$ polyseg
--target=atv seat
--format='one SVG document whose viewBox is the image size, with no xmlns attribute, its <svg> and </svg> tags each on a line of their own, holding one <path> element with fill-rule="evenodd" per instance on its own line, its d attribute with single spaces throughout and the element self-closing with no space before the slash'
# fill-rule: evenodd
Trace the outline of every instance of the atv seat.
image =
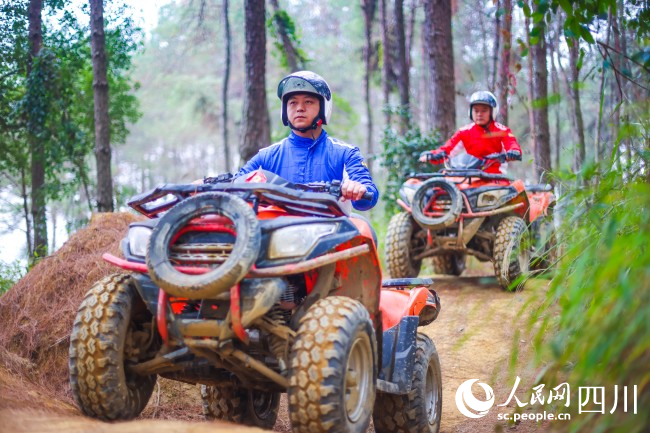
<svg viewBox="0 0 650 433">
<path fill-rule="evenodd" d="M 418 286 L 430 286 L 433 284 L 433 280 L 430 278 L 400 278 L 396 279 L 387 279 L 382 281 L 382 288 L 406 288 Z"/>
<path fill-rule="evenodd" d="M 526 190 L 529 192 L 543 192 L 552 191 L 553 189 L 552 185 L 548 184 L 535 184 L 533 185 L 526 185 Z"/>
</svg>

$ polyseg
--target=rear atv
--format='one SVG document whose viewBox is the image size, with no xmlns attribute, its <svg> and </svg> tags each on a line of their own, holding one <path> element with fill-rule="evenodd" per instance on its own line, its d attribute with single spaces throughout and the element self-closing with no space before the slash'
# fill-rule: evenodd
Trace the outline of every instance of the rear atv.
<svg viewBox="0 0 650 433">
<path fill-rule="evenodd" d="M 405 210 L 393 216 L 389 225 L 386 240 L 387 263 L 391 276 L 398 278 L 417 277 L 423 260 L 430 257 L 437 274 L 461 275 L 465 268 L 466 256 L 471 255 L 482 261 L 491 261 L 499 284 L 506 290 L 513 290 L 521 286 L 532 270 L 540 271 L 552 266 L 554 248 L 552 209 L 555 199 L 549 187 L 536 185 L 526 186 L 519 180 L 514 181 L 503 175 L 487 173 L 481 169 L 490 162 L 462 153 L 450 159 L 445 170 L 439 173 L 423 173 L 414 175 L 403 184 L 397 202 Z"/>
<path fill-rule="evenodd" d="M 95 284 L 80 306 L 70 341 L 70 382 L 76 402 L 85 414 L 104 420 L 129 419 L 138 416 L 147 403 L 158 376 L 200 385 L 205 416 L 271 429 L 276 421 L 280 393 L 287 392 L 293 432 L 366 432 L 376 399 L 383 407 L 391 397 L 414 413 L 428 414 L 429 432 L 437 432 L 440 416 L 440 367 L 433 343 L 416 343 L 417 328 L 436 320 L 441 302 L 428 280 L 382 280 L 371 227 L 362 219 L 347 215 L 339 205 L 340 184 L 295 185 L 262 170 L 253 174 L 246 182 L 216 181 L 200 185 L 165 185 L 131 200 L 131 206 L 152 219 L 132 224 L 123 246 L 124 259 L 105 254 L 105 260 L 131 273 L 117 274 Z M 399 431 L 423 431 L 420 423 Z M 381 424 L 384 414 L 374 414 Z"/>
</svg>

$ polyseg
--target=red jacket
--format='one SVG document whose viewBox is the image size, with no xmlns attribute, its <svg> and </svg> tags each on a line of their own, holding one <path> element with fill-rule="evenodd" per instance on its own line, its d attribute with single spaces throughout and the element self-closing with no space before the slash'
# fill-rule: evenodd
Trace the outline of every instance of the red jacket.
<svg viewBox="0 0 650 433">
<path fill-rule="evenodd" d="M 493 153 L 506 152 L 510 150 L 517 150 L 521 153 L 521 148 L 511 130 L 506 126 L 494 121 L 489 123 L 487 129 L 474 123 L 469 124 L 461 128 L 443 145 L 436 152 L 444 151 L 447 155 L 451 154 L 452 149 L 462 142 L 467 152 L 472 155 L 481 158 Z M 490 173 L 500 173 L 500 164 L 496 162 L 484 170 Z"/>
</svg>

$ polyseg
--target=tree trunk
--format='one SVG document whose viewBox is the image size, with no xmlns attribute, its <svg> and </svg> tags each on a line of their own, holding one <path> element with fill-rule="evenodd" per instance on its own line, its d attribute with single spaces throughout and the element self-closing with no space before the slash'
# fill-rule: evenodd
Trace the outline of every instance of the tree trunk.
<svg viewBox="0 0 650 433">
<path fill-rule="evenodd" d="M 611 95 L 612 101 L 611 106 L 614 107 L 611 116 L 611 129 L 610 136 L 608 141 L 614 144 L 620 149 L 624 149 L 630 153 L 629 141 L 625 139 L 618 140 L 618 133 L 620 125 L 621 115 L 621 104 L 623 100 L 623 86 L 627 79 L 615 79 L 611 81 Z M 611 20 L 608 32 L 608 36 L 611 30 L 613 37 L 613 41 L 616 52 L 612 57 L 610 52 L 610 60 L 612 60 L 615 76 L 618 76 L 618 72 L 623 70 L 622 56 L 623 52 L 621 32 L 621 25 L 623 22 L 623 17 L 619 18 L 622 8 L 622 4 L 618 6 L 613 14 L 610 7 L 610 14 Z M 631 162 L 631 153 L 626 159 Z"/>
<path fill-rule="evenodd" d="M 388 21 L 387 0 L 380 0 L 381 18 L 382 44 L 383 50 L 382 84 L 385 120 L 386 127 L 391 126 L 391 114 L 389 109 L 390 103 L 390 72 L 392 67 L 391 63 L 390 44 Z"/>
<path fill-rule="evenodd" d="M 455 107 L 455 100 L 453 48 L 451 26 L 451 2 L 447 0 L 424 0 L 425 17 L 424 22 L 424 32 L 427 49 L 427 55 L 425 59 L 425 69 L 429 72 L 427 91 L 429 95 L 429 101 L 426 114 L 427 122 L 431 129 L 439 130 L 443 138 L 449 137 L 455 129 L 456 112 Z"/>
<path fill-rule="evenodd" d="M 260 149 L 270 144 L 270 123 L 266 97 L 265 71 L 266 67 L 266 50 L 265 5 L 264 0 L 245 0 L 245 67 L 246 71 L 245 86 L 245 92 L 242 123 L 243 129 L 240 145 L 240 155 L 242 160 L 246 161 L 256 154 Z"/>
<path fill-rule="evenodd" d="M 222 128 L 223 132 L 223 144 L 225 163 L 225 172 L 231 172 L 231 160 L 229 143 L 228 102 L 228 94 L 230 74 L 231 64 L 231 48 L 232 42 L 231 38 L 229 14 L 229 0 L 224 0 L 223 8 L 224 34 L 226 54 L 222 93 L 222 99 L 223 111 L 222 116 L 223 124 Z"/>
<path fill-rule="evenodd" d="M 548 88 L 547 55 L 545 35 L 546 31 L 543 23 L 539 23 L 540 29 L 538 42 L 530 48 L 533 59 L 534 72 L 533 75 L 533 112 L 535 127 L 535 141 L 536 143 L 534 157 L 536 178 L 543 183 L 548 181 L 547 174 L 551 171 L 550 156 L 550 137 L 548 117 Z"/>
<path fill-rule="evenodd" d="M 44 186 L 45 182 L 45 150 L 43 140 L 38 136 L 37 129 L 41 129 L 45 125 L 36 125 L 38 116 L 34 114 L 35 117 L 28 120 L 31 161 L 31 210 L 34 234 L 33 241 L 32 258 L 45 257 L 48 252 L 46 206 Z M 29 36 L 30 50 L 28 60 L 28 77 L 31 73 L 36 58 L 40 53 L 42 46 L 42 0 L 30 0 L 29 7 Z M 32 117 L 31 113 L 27 115 Z"/>
<path fill-rule="evenodd" d="M 482 57 L 482 61 L 484 72 L 484 82 L 486 86 L 489 86 L 490 68 L 488 50 L 488 37 L 482 37 L 481 40 Z M 483 0 L 477 0 L 477 5 L 476 5 L 478 16 L 478 22 L 481 35 L 487 35 L 487 30 L 485 25 L 485 21 L 484 6 L 485 4 Z"/>
<path fill-rule="evenodd" d="M 368 169 L 372 174 L 373 156 L 373 127 L 372 106 L 370 89 L 370 85 L 372 69 L 372 34 L 373 20 L 376 0 L 362 0 L 361 5 L 364 16 L 365 36 L 364 59 L 365 63 L 364 86 L 364 96 L 366 108 L 367 126 L 367 141 Z"/>
<path fill-rule="evenodd" d="M 298 58 L 299 57 L 295 48 L 286 30 L 285 24 L 278 13 L 281 9 L 278 0 L 270 0 L 270 2 L 274 12 L 274 17 L 277 27 L 279 36 L 280 36 L 284 50 L 284 52 L 290 72 L 294 72 L 299 70 Z"/>
<path fill-rule="evenodd" d="M 571 89 L 572 98 L 574 102 L 574 116 L 576 124 L 577 141 L 574 156 L 574 169 L 576 172 L 580 170 L 585 162 L 586 148 L 585 143 L 583 119 L 581 109 L 579 83 L 579 71 L 578 67 L 579 49 L 579 45 L 577 39 L 572 38 L 567 40 L 567 44 L 569 49 L 569 60 L 572 84 Z"/>
<path fill-rule="evenodd" d="M 27 189 L 27 174 L 24 167 L 20 169 L 21 179 L 21 194 L 23 211 L 26 224 L 26 242 L 28 257 L 33 257 L 32 238 L 32 228 L 29 209 L 29 195 Z"/>
<path fill-rule="evenodd" d="M 417 9 L 416 0 L 412 0 L 410 3 L 410 12 L 409 21 L 406 33 L 406 52 L 407 66 L 410 71 L 411 64 L 411 50 L 413 46 L 413 42 L 415 33 L 415 25 Z"/>
<path fill-rule="evenodd" d="M 111 170 L 110 121 L 109 114 L 109 89 L 107 75 L 107 60 L 106 56 L 103 11 L 103 0 L 90 0 L 90 13 L 91 41 L 93 72 L 94 111 L 95 134 L 95 153 L 97 168 L 97 212 L 113 212 L 113 184 Z"/>
<path fill-rule="evenodd" d="M 555 171 L 560 169 L 561 133 L 560 104 L 559 101 L 554 105 L 554 124 L 555 128 L 554 135 L 554 151 L 551 153 L 555 156 L 552 165 Z M 550 41 L 549 46 L 549 52 L 551 60 L 551 77 L 552 91 L 555 98 L 560 98 L 560 93 L 559 80 L 558 71 L 554 61 L 556 52 L 558 54 L 558 44 L 555 42 L 559 39 L 556 33 L 553 39 L 549 38 Z"/>
<path fill-rule="evenodd" d="M 529 53 L 527 57 L 527 63 L 529 74 L 529 79 L 527 85 L 527 92 L 528 100 L 530 103 L 530 110 L 528 110 L 528 116 L 530 125 L 529 129 L 530 129 L 529 135 L 530 145 L 533 156 L 536 154 L 537 144 L 535 117 L 533 112 L 534 100 L 534 86 L 533 82 L 534 68 L 530 33 L 531 29 L 531 22 L 529 17 L 525 15 L 526 43 L 529 48 Z"/>
<path fill-rule="evenodd" d="M 495 89 L 497 85 L 497 72 L 499 67 L 498 63 L 500 52 L 500 44 L 502 37 L 501 19 L 500 8 L 501 4 L 501 0 L 495 0 L 495 5 L 497 9 L 495 15 L 495 29 L 494 46 L 492 58 L 492 63 L 489 85 L 490 90 Z"/>
<path fill-rule="evenodd" d="M 559 49 L 560 43 L 560 36 L 563 32 L 563 23 L 559 18 L 557 21 L 556 33 L 555 31 L 556 36 L 557 56 L 557 67 L 560 73 L 564 87 L 565 93 L 568 97 L 566 98 L 568 109 L 568 116 L 571 122 L 575 142 L 579 140 L 578 135 L 577 120 L 575 115 L 576 111 L 575 106 L 575 102 L 572 96 L 573 94 L 572 86 L 569 79 L 569 74 L 562 65 L 561 49 Z M 575 154 L 572 163 L 572 167 L 575 161 Z"/>
<path fill-rule="evenodd" d="M 409 71 L 406 52 L 406 47 L 405 24 L 403 10 L 403 0 L 395 0 L 396 31 L 397 35 L 398 72 L 398 86 L 400 98 L 400 111 L 402 114 L 399 128 L 401 135 L 405 134 L 409 127 L 410 122 L 408 113 L 410 101 L 409 94 Z"/>
<path fill-rule="evenodd" d="M 503 26 L 501 32 L 501 36 L 503 40 L 498 67 L 498 73 L 497 98 L 499 102 L 499 109 L 498 118 L 501 123 L 508 125 L 508 104 L 509 82 L 510 73 L 511 43 L 512 37 L 511 33 L 512 23 L 512 0 L 503 0 Z"/>
</svg>

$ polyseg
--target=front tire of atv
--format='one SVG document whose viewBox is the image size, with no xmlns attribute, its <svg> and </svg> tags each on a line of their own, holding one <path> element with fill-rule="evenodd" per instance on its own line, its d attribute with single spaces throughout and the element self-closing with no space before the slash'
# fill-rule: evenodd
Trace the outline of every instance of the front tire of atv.
<svg viewBox="0 0 650 433">
<path fill-rule="evenodd" d="M 452 253 L 444 255 L 431 257 L 435 273 L 443 275 L 449 275 L 460 276 L 465 269 L 466 263 L 466 255 L 461 253 Z"/>
<path fill-rule="evenodd" d="M 201 394 L 203 405 L 203 413 L 207 419 L 217 419 L 268 429 L 272 429 L 276 422 L 281 393 L 273 392 L 252 391 L 243 388 L 237 384 L 222 386 L 201 385 Z"/>
<path fill-rule="evenodd" d="M 417 253 L 422 251 L 426 245 L 424 239 L 416 236 L 422 229 L 417 225 L 410 214 L 405 212 L 400 212 L 392 217 L 388 225 L 386 241 L 386 253 L 389 273 L 392 278 L 414 278 L 418 276 L 422 264 L 422 260 L 415 260 L 414 257 Z"/>
<path fill-rule="evenodd" d="M 105 278 L 94 285 L 87 293 L 79 308 L 73 327 L 69 352 L 70 385 L 75 401 L 84 414 L 104 420 L 124 420 L 133 418 L 139 415 L 145 407 L 151 395 L 157 379 L 156 375 L 142 376 L 129 372 L 127 364 L 145 361 L 139 358 L 152 351 L 145 346 L 147 341 L 151 344 L 158 340 L 151 333 L 151 316 L 138 294 L 129 274 L 115 274 Z"/>
<path fill-rule="evenodd" d="M 527 226 L 525 222 L 522 218 L 515 216 L 510 216 L 505 218 L 499 223 L 494 244 L 494 249 L 493 253 L 495 274 L 499 283 L 504 290 L 513 291 L 523 287 L 524 280 L 529 274 L 530 255 L 529 244 L 529 236 Z"/>
<path fill-rule="evenodd" d="M 422 333 L 418 333 L 416 356 L 412 379 L 411 392 L 404 395 L 391 394 L 379 392 L 375 404 L 373 418 L 376 433 L 435 433 L 439 432 L 442 406 L 442 386 L 440 362 L 435 346 L 431 339 Z"/>
<path fill-rule="evenodd" d="M 229 289 L 242 279 L 256 260 L 259 252 L 261 237 L 256 214 L 250 206 L 241 198 L 221 192 L 200 193 L 183 201 L 164 215 L 153 230 L 148 244 L 147 265 L 150 277 L 157 285 L 173 296 L 197 299 L 215 296 Z M 170 244 L 177 234 L 189 221 L 207 214 L 225 215 L 232 223 L 236 233 L 236 239 L 228 258 L 217 267 L 204 274 L 190 275 L 177 271 L 172 264 L 169 256 Z"/>
<path fill-rule="evenodd" d="M 291 355 L 290 384 L 288 391 L 290 418 L 294 433 L 316 432 L 365 433 L 369 424 L 376 393 L 377 361 L 377 347 L 373 325 L 367 310 L 359 301 L 339 296 L 332 296 L 320 300 L 310 307 L 300 323 Z"/>
</svg>

